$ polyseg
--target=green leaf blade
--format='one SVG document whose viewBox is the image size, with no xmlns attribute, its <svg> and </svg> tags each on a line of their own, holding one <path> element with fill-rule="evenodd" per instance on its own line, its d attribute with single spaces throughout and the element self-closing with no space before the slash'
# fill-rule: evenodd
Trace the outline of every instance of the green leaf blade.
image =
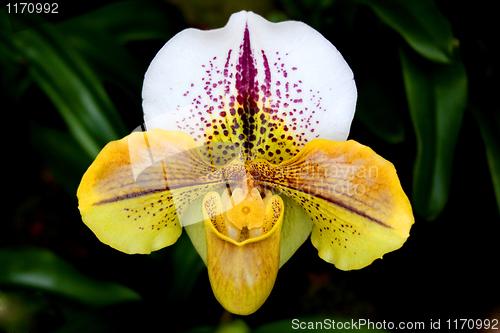
<svg viewBox="0 0 500 333">
<path fill-rule="evenodd" d="M 88 277 L 82 274 L 69 264 L 48 250 L 30 248 L 13 250 L 9 249 L 0 249 L 0 285 L 27 287 L 46 291 L 78 301 L 88 305 L 97 307 L 129 301 L 135 301 L 141 299 L 140 295 L 131 289 L 119 284 L 96 280 Z"/>
<path fill-rule="evenodd" d="M 356 108 L 356 117 L 368 128 L 376 135 L 387 142 L 394 144 L 403 142 L 405 139 L 405 132 L 402 114 L 398 104 L 394 95 L 394 87 L 395 83 L 385 83 L 381 82 L 380 76 L 368 75 L 357 81 L 358 96 L 358 100 Z"/>
<path fill-rule="evenodd" d="M 443 16 L 436 5 L 433 0 L 407 0 L 403 1 L 395 0 L 356 0 L 369 6 L 383 22 L 399 33 L 413 49 L 428 59 L 440 63 L 450 63 L 452 60 L 454 38 L 449 21 Z"/>
<path fill-rule="evenodd" d="M 69 20 L 59 23 L 60 28 L 64 30 L 68 28 L 74 31 L 84 31 L 97 32 L 109 36 L 123 44 L 130 41 L 139 40 L 158 39 L 168 41 L 179 29 L 175 24 L 182 16 L 175 6 L 155 1 L 133 0 L 131 1 L 121 1 L 105 5 L 93 11 Z"/>
<path fill-rule="evenodd" d="M 402 64 L 405 87 L 407 95 L 409 108 L 417 139 L 417 154 L 414 167 L 413 192 L 413 204 L 417 213 L 429 220 L 435 219 L 447 203 L 451 178 L 453 157 L 456 143 L 467 102 L 467 93 L 468 87 L 465 69 L 461 61 L 457 59 L 450 65 L 440 65 L 429 63 L 401 49 L 400 55 Z"/>
<path fill-rule="evenodd" d="M 49 98 L 57 109 L 71 132 L 90 157 L 95 157 L 101 148 L 110 141 L 115 140 L 127 134 L 127 130 L 100 81 L 85 61 L 72 49 L 68 47 L 64 39 L 57 30 L 47 23 L 35 28 L 24 30 L 14 34 L 13 38 L 17 48 L 27 61 L 29 75 Z"/>
<path fill-rule="evenodd" d="M 498 209 L 500 214 L 500 112 L 491 110 L 488 110 L 486 106 L 477 104 L 473 104 L 471 107 L 473 113 L 479 126 L 486 150 L 486 155 L 490 172 Z"/>
</svg>

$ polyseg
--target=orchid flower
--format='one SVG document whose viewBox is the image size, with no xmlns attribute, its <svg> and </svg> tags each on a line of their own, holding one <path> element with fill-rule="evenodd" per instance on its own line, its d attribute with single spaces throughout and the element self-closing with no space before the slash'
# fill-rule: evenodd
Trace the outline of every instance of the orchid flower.
<svg viewBox="0 0 500 333">
<path fill-rule="evenodd" d="M 184 228 L 207 267 L 210 281 L 215 297 L 225 309 L 236 314 L 252 314 L 263 304 L 271 292 L 279 270 L 310 235 L 319 257 L 343 270 L 361 269 L 389 252 L 400 248 L 406 240 L 414 220 L 410 203 L 401 186 L 394 166 L 367 147 L 347 138 L 355 109 L 357 94 L 352 72 L 338 50 L 319 33 L 303 23 L 292 21 L 272 23 L 253 13 L 243 11 L 232 15 L 225 28 L 207 31 L 187 29 L 174 36 L 157 54 L 146 73 L 143 90 L 143 106 L 146 132 L 139 131 L 105 146 L 83 177 L 77 195 L 83 220 L 102 242 L 125 253 L 149 253 L 175 243 Z"/>
</svg>

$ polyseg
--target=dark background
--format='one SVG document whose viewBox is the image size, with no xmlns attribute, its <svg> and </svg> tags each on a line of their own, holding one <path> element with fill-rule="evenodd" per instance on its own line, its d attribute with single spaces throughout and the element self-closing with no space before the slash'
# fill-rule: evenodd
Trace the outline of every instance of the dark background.
<svg viewBox="0 0 500 333">
<path fill-rule="evenodd" d="M 239 2 L 189 0 L 164 2 L 159 1 L 87 3 L 67 7 L 60 3 L 58 15 L 7 16 L 5 8 L 1 8 L 0 51 L 2 112 L 4 116 L 4 190 L 2 227 L 0 233 L 0 332 L 93 332 L 150 331 L 159 326 L 162 331 L 191 330 L 208 332 L 224 328 L 242 333 L 287 318 L 362 318 L 377 321 L 440 321 L 443 329 L 447 319 L 500 319 L 499 252 L 500 130 L 497 95 L 497 52 L 492 45 L 498 41 L 498 28 L 494 22 L 492 2 L 476 1 L 464 5 L 451 1 L 423 1 L 426 15 L 415 11 L 414 1 L 390 1 L 380 10 L 382 1 L 327 1 L 297 0 Z M 154 55 L 171 36 L 189 26 L 205 29 L 224 26 L 231 13 L 242 9 L 251 10 L 271 20 L 300 19 L 317 29 L 338 48 L 353 70 L 359 90 L 358 108 L 349 138 L 369 146 L 396 166 L 400 180 L 414 207 L 415 222 L 405 246 L 362 270 L 343 272 L 319 258 L 309 239 L 280 271 L 271 296 L 255 314 L 243 318 L 225 313 L 212 294 L 206 270 L 185 235 L 173 246 L 149 255 L 126 255 L 101 244 L 81 220 L 75 194 L 80 178 L 93 159 L 73 134 L 62 109 L 42 83 L 52 81 L 50 66 L 38 77 L 32 68 L 41 68 L 50 61 L 31 52 L 40 44 L 19 42 L 22 33 L 29 30 L 40 40 L 46 37 L 48 48 L 62 54 L 61 61 L 72 61 L 71 54 L 79 54 L 102 85 L 113 107 L 103 102 L 101 111 L 114 127 L 116 132 L 95 135 L 95 142 L 102 147 L 108 141 L 122 137 L 142 123 L 141 96 L 142 76 Z M 444 103 L 442 108 L 419 109 L 410 103 L 411 98 L 423 99 L 433 96 L 427 105 L 442 103 L 433 91 L 459 75 L 467 80 L 466 90 L 447 90 L 448 96 L 466 97 L 458 107 Z M 139 301 L 111 295 L 107 305 L 85 301 L 75 281 L 90 285 L 93 293 L 107 293 L 102 281 L 123 285 L 140 295 Z M 439 49 L 452 45 L 445 62 L 432 59 L 411 46 L 404 34 L 428 37 L 430 45 Z M 412 96 L 405 82 L 415 77 L 403 64 L 404 58 L 429 80 Z M 392 15 L 400 10 L 410 23 L 402 28 L 391 24 L 381 13 Z M 434 40 L 440 21 L 452 28 L 453 39 Z M 436 204 L 428 201 L 434 188 L 443 188 L 444 199 Z M 419 155 L 425 166 L 443 162 L 444 173 L 415 164 Z M 452 124 L 457 133 L 439 133 L 439 123 Z M 450 161 L 431 148 L 442 144 L 451 155 Z M 20 273 L 34 276 L 30 281 L 18 278 Z M 70 275 L 60 260 L 75 268 Z M 70 96 L 79 92 L 58 90 L 61 95 Z M 291 319 L 278 327 L 290 330 Z M 65 282 L 71 292 L 62 291 Z M 437 174 L 437 183 L 428 181 Z"/>
</svg>

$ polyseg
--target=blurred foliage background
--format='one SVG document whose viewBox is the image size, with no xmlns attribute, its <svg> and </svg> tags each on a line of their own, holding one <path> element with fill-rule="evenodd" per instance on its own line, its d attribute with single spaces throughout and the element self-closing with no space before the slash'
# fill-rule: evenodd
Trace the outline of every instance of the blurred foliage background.
<svg viewBox="0 0 500 333">
<path fill-rule="evenodd" d="M 6 6 L 0 9 L 0 75 L 4 138 L 11 140 L 2 147 L 6 180 L 0 241 L 0 332 L 97 332 L 150 331 L 159 326 L 165 331 L 214 332 L 291 331 L 291 318 L 370 319 L 374 321 L 432 321 L 461 318 L 500 318 L 500 289 L 498 283 L 500 216 L 500 117 L 498 100 L 498 29 L 493 1 L 460 2 L 440 0 L 267 0 L 245 1 L 217 0 L 172 0 L 168 1 L 106 1 L 59 5 L 58 14 L 8 14 Z M 343 272 L 321 260 L 308 240 L 280 271 L 274 291 L 262 308 L 249 317 L 233 316 L 223 310 L 213 296 L 204 265 L 184 234 L 176 245 L 147 256 L 122 254 L 99 242 L 80 220 L 75 193 L 83 173 L 106 142 L 124 137 L 142 123 L 141 88 L 146 67 L 166 41 L 186 27 L 206 29 L 224 26 L 231 13 L 244 9 L 253 11 L 272 21 L 301 20 L 318 30 L 338 48 L 354 71 L 359 97 L 350 138 L 369 146 L 394 164 L 414 208 L 416 222 L 404 247 L 359 271 Z"/>
</svg>

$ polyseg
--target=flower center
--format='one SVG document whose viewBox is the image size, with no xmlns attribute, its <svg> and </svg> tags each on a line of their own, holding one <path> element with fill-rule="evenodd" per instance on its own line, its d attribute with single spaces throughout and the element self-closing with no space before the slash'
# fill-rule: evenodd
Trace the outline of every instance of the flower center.
<svg viewBox="0 0 500 333">
<path fill-rule="evenodd" d="M 246 241 L 246 239 L 258 237 L 264 234 L 268 231 L 265 227 L 265 223 L 266 205 L 272 196 L 272 193 L 267 189 L 263 199 L 261 194 L 257 188 L 253 188 L 249 191 L 245 188 L 236 188 L 230 193 L 226 188 L 221 197 L 222 206 L 224 213 L 224 220 L 227 230 L 227 236 L 238 242 Z"/>
</svg>

